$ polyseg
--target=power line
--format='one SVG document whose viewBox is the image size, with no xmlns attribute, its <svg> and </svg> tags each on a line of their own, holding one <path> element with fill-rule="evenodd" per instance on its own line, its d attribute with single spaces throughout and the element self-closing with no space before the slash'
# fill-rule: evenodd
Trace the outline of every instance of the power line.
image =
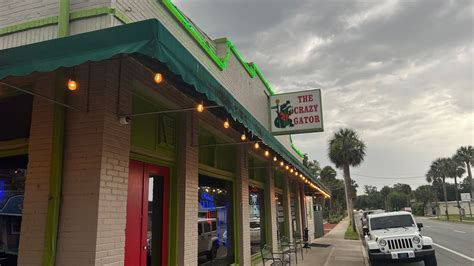
<svg viewBox="0 0 474 266">
<path fill-rule="evenodd" d="M 425 178 L 425 176 L 413 176 L 395 177 L 391 177 L 373 176 L 369 175 L 357 174 L 353 173 L 352 175 L 362 177 L 372 178 L 383 179 L 408 179 L 421 178 Z"/>
</svg>

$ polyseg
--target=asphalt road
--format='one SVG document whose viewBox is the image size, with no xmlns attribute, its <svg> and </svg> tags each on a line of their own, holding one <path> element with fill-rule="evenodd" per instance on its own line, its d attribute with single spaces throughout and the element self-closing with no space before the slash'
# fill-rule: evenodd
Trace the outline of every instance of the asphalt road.
<svg viewBox="0 0 474 266">
<path fill-rule="evenodd" d="M 437 260 L 439 266 L 474 266 L 474 225 L 466 224 L 454 223 L 432 220 L 421 217 L 417 217 L 416 220 L 418 223 L 422 222 L 424 226 L 421 231 L 422 235 L 428 236 L 432 238 L 435 244 L 434 246 Z M 403 266 L 401 265 L 419 266 L 424 265 L 423 261 L 418 263 L 404 264 L 387 264 L 390 265 L 394 265 Z M 360 228 L 360 217 L 356 214 L 356 223 Z"/>
<path fill-rule="evenodd" d="M 467 265 L 471 266 L 474 265 L 474 225 L 466 224 L 454 223 L 432 220 L 425 218 L 417 217 L 416 220 L 424 224 L 421 233 L 432 238 L 435 244 L 436 255 L 438 263 L 438 265 Z"/>
</svg>

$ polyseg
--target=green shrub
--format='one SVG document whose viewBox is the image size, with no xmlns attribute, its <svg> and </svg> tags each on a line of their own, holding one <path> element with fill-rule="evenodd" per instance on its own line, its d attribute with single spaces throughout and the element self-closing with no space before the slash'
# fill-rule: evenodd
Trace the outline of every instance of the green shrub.
<svg viewBox="0 0 474 266">
<path fill-rule="evenodd" d="M 423 203 L 417 203 L 419 202 L 415 203 L 414 203 L 411 205 L 412 211 L 413 214 L 419 216 L 424 216 L 424 207 Z"/>
</svg>

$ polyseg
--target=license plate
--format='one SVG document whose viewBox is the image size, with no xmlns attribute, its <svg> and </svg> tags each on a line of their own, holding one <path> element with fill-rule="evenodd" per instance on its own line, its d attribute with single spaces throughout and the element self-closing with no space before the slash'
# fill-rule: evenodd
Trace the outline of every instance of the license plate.
<svg viewBox="0 0 474 266">
<path fill-rule="evenodd" d="M 391 253 L 392 259 L 399 259 L 414 258 L 415 256 L 414 252 L 393 252 Z"/>
<path fill-rule="evenodd" d="M 400 259 L 409 258 L 409 254 L 407 253 L 398 253 L 398 258 Z"/>
</svg>

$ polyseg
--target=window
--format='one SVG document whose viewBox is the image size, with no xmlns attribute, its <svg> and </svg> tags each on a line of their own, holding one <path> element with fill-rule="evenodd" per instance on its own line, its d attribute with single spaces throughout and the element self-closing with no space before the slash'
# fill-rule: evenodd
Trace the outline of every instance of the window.
<svg viewBox="0 0 474 266">
<path fill-rule="evenodd" d="M 285 219 L 284 215 L 283 198 L 282 194 L 278 193 L 275 193 L 275 197 L 276 205 L 275 203 L 276 209 L 277 216 L 276 214 L 277 222 L 277 238 L 279 242 L 281 238 L 284 234 L 285 235 L 284 227 Z"/>
<path fill-rule="evenodd" d="M 407 227 L 415 227 L 416 225 L 411 215 L 399 215 L 395 216 L 389 216 L 373 218 L 370 219 L 370 224 L 371 230 L 375 230 L 388 228 Z"/>
<path fill-rule="evenodd" d="M 264 197 L 264 190 L 258 187 L 250 186 L 249 189 L 249 197 L 250 231 L 250 236 L 251 254 L 258 253 L 263 246 L 266 242 L 265 231 L 265 220 Z"/>
<path fill-rule="evenodd" d="M 198 200 L 198 224 L 203 224 L 202 233 L 198 239 L 198 264 L 215 265 L 228 265 L 234 263 L 234 233 L 233 226 L 234 222 L 233 211 L 233 183 L 231 182 L 203 175 L 199 175 Z"/>
</svg>

